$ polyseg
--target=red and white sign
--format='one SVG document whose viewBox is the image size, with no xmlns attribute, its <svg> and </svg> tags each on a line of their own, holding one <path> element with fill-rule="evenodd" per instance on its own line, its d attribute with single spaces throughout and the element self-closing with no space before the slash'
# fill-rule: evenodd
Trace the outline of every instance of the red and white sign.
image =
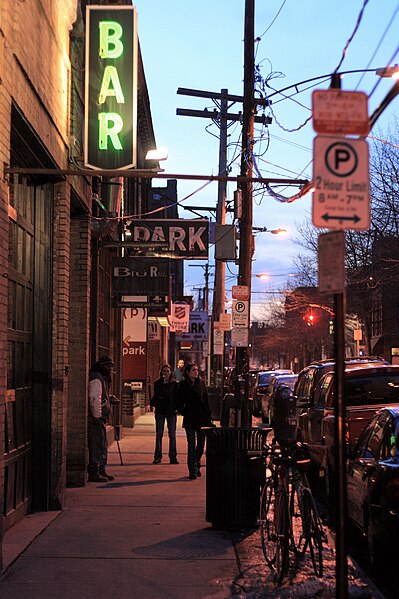
<svg viewBox="0 0 399 599">
<path fill-rule="evenodd" d="M 214 355 L 223 355 L 224 351 L 224 333 L 225 332 L 220 329 L 214 328 L 213 333 L 213 351 Z"/>
<path fill-rule="evenodd" d="M 173 302 L 171 309 L 171 314 L 168 318 L 170 325 L 170 331 L 173 332 L 179 331 L 180 332 L 189 332 L 190 308 L 189 304 L 182 302 Z"/>
<path fill-rule="evenodd" d="M 123 381 L 140 380 L 146 380 L 147 346 L 147 310 L 144 308 L 125 308 L 123 311 L 123 337 L 122 360 Z"/>
<path fill-rule="evenodd" d="M 327 90 L 315 90 L 312 94 L 313 128 L 318 133 L 336 135 L 366 135 L 369 133 L 368 98 L 364 92 L 354 91 L 345 91 L 338 89 L 329 89 Z"/>
<path fill-rule="evenodd" d="M 249 300 L 249 287 L 247 286 L 242 285 L 238 285 L 236 286 L 232 286 L 232 297 L 233 299 L 237 299 L 247 301 Z"/>
<path fill-rule="evenodd" d="M 231 315 L 228 313 L 220 313 L 219 318 L 219 329 L 222 331 L 227 331 L 231 329 Z"/>
</svg>

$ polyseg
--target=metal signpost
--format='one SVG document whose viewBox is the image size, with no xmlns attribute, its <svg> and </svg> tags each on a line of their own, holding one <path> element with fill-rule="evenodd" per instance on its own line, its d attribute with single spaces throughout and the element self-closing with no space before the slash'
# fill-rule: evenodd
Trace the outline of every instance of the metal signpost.
<svg viewBox="0 0 399 599">
<path fill-rule="evenodd" d="M 345 339 L 344 335 L 345 309 L 344 273 L 345 241 L 343 230 L 367 230 L 370 225 L 368 143 L 364 140 L 346 138 L 345 135 L 367 135 L 369 128 L 367 100 L 362 92 L 348 92 L 340 90 L 340 75 L 333 75 L 330 90 L 316 90 L 312 96 L 313 128 L 319 133 L 331 134 L 316 137 L 314 143 L 314 177 L 315 190 L 313 195 L 312 216 L 313 223 L 316 227 L 337 230 L 319 237 L 319 287 L 320 293 L 334 293 L 334 343 L 335 365 L 334 435 L 336 475 L 335 482 L 337 518 L 336 547 L 336 599 L 348 599 L 348 570 L 346 533 L 347 519 L 347 507 L 345 427 L 346 400 L 344 391 L 345 373 Z M 334 265 L 337 272 L 333 275 Z"/>
</svg>

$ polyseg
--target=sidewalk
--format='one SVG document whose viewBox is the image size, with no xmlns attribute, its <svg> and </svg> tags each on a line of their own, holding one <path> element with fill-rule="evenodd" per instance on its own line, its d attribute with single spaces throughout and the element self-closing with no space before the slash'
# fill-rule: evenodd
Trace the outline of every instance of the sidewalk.
<svg viewBox="0 0 399 599">
<path fill-rule="evenodd" d="M 296 579 L 279 588 L 274 587 L 271 573 L 264 561 L 257 530 L 233 533 L 213 530 L 205 520 L 206 490 L 206 466 L 202 478 L 192 481 L 188 479 L 185 433 L 179 416 L 177 438 L 179 465 L 170 465 L 166 454 L 161 465 L 152 465 L 155 435 L 154 414 L 146 414 L 137 421 L 134 429 L 124 429 L 120 445 L 123 461 L 121 467 L 117 444 L 113 444 L 109 453 L 109 471 L 116 475 L 115 481 L 100 484 L 90 483 L 83 488 L 67 489 L 67 508 L 61 512 L 42 513 L 29 516 L 6 533 L 3 546 L 5 571 L 0 579 L 0 598 L 5 599 L 95 599 L 136 599 L 208 599 L 294 597 L 335 597 L 335 565 L 332 550 L 326 547 L 326 566 L 322 580 L 316 579 L 309 564 L 303 563 Z M 350 596 L 361 598 L 382 598 L 374 586 L 351 564 Z M 165 430 L 164 451 L 168 444 L 167 434 Z"/>
<path fill-rule="evenodd" d="M 154 416 L 149 414 L 141 416 L 133 429 L 124 429 L 120 447 L 124 463 L 121 467 L 116 442 L 112 445 L 109 455 L 109 471 L 115 474 L 115 481 L 100 484 L 89 483 L 85 488 L 67 489 L 67 508 L 62 512 L 32 515 L 6 533 L 4 541 L 4 556 L 6 564 L 15 559 L 0 579 L 0 595 L 3 599 L 106 598 L 177 598 L 224 598 L 232 596 L 230 589 L 239 573 L 239 569 L 231 537 L 228 533 L 212 530 L 210 524 L 205 522 L 205 500 L 206 476 L 191 482 L 188 478 L 185 434 L 179 418 L 177 446 L 180 465 L 170 465 L 166 454 L 161 465 L 152 465 L 155 437 Z M 168 446 L 167 430 L 163 450 Z"/>
</svg>

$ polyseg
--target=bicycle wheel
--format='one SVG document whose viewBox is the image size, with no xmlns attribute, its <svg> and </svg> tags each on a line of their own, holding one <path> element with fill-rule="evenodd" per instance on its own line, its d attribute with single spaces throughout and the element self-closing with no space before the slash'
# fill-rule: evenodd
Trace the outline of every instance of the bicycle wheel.
<svg viewBox="0 0 399 599">
<path fill-rule="evenodd" d="M 260 500 L 260 507 L 259 520 L 261 543 L 264 556 L 267 563 L 270 568 L 273 568 L 276 556 L 276 543 L 277 535 L 275 527 L 274 511 L 275 499 L 275 481 L 271 476 L 267 481 L 263 488 Z"/>
<path fill-rule="evenodd" d="M 291 533 L 294 551 L 299 554 L 303 551 L 305 540 L 305 536 L 303 527 L 302 510 L 302 494 L 299 489 L 299 485 L 293 482 L 291 486 L 290 501 L 291 531 Z"/>
<path fill-rule="evenodd" d="M 288 509 L 289 505 L 288 500 L 288 495 L 286 490 L 281 490 L 276 494 L 275 509 L 276 545 L 275 572 L 275 580 L 277 584 L 281 584 L 288 570 L 289 564 L 289 551 L 290 537 L 289 516 Z"/>
<path fill-rule="evenodd" d="M 314 570 L 317 577 L 322 577 L 323 571 L 322 546 L 323 535 L 324 535 L 321 521 L 316 508 L 313 497 L 311 494 L 310 490 L 305 488 L 302 493 L 302 497 L 303 511 L 302 509 L 304 531 L 306 542 L 305 547 L 309 545 L 309 550 Z"/>
</svg>

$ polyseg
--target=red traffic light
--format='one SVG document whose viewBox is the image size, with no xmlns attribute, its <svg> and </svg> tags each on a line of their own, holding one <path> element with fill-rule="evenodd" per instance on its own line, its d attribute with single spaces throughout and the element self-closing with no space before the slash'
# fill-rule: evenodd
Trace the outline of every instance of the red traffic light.
<svg viewBox="0 0 399 599">
<path fill-rule="evenodd" d="M 313 314 L 309 313 L 304 316 L 304 319 L 307 325 L 309 326 L 313 326 L 315 323 L 315 318 Z"/>
</svg>

